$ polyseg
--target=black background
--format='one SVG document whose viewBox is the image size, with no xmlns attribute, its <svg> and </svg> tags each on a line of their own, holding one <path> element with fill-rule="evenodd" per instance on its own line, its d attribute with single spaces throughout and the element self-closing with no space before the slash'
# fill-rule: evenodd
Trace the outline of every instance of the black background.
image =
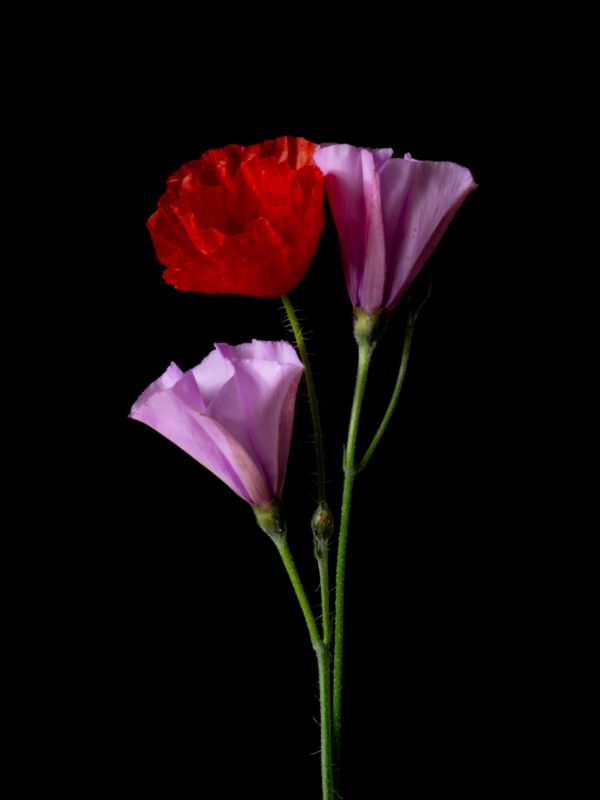
<svg viewBox="0 0 600 800">
<path fill-rule="evenodd" d="M 69 406 L 68 468 L 51 494 L 50 512 L 64 520 L 59 533 L 36 549 L 36 565 L 52 564 L 36 613 L 39 652 L 48 670 L 39 685 L 40 740 L 59 739 L 46 768 L 56 782 L 87 792 L 121 790 L 164 797 L 317 798 L 320 784 L 317 672 L 305 625 L 277 553 L 243 501 L 181 450 L 127 415 L 136 397 L 174 361 L 184 370 L 200 362 L 216 343 L 290 337 L 280 301 L 179 292 L 164 283 L 145 224 L 173 171 L 207 150 L 234 142 L 245 145 L 285 135 L 371 147 L 393 147 L 396 156 L 455 161 L 471 169 L 477 184 L 429 261 L 434 291 L 418 322 L 405 386 L 393 421 L 370 466 L 356 481 L 349 543 L 344 688 L 343 798 L 422 797 L 453 789 L 470 798 L 508 789 L 532 747 L 528 731 L 539 722 L 539 689 L 528 654 L 534 646 L 537 610 L 526 589 L 533 546 L 514 523 L 514 511 L 526 489 L 527 465 L 509 466 L 515 394 L 505 383 L 511 332 L 523 317 L 523 297 L 505 277 L 507 152 L 519 113 L 506 76 L 480 43 L 448 51 L 431 74 L 421 74 L 418 61 L 397 58 L 393 35 L 350 57 L 318 31 L 276 45 L 272 39 L 232 53 L 207 44 L 207 32 L 191 40 L 182 24 L 156 34 L 147 51 L 130 50 L 132 31 L 113 34 L 83 89 L 70 91 L 69 121 L 62 146 L 69 165 L 69 201 L 75 219 L 67 245 L 69 278 L 56 331 L 75 369 L 80 399 Z M 341 456 L 351 402 L 356 352 L 335 227 L 328 211 L 322 243 L 305 278 L 290 295 L 304 324 L 317 381 L 327 453 L 328 499 L 337 519 L 341 498 Z M 310 597 L 318 602 L 318 579 L 308 524 L 316 501 L 310 419 L 301 387 L 284 497 L 290 521 L 289 542 Z M 366 447 L 387 404 L 399 363 L 405 312 L 401 304 L 375 353 L 360 430 L 359 451 Z M 414 284 L 417 295 L 426 289 L 422 275 Z"/>
</svg>

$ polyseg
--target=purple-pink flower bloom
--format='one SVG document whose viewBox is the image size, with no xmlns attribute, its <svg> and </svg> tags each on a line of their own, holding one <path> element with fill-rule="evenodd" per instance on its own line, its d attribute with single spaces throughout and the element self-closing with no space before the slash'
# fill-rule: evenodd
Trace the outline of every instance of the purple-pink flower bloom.
<svg viewBox="0 0 600 800">
<path fill-rule="evenodd" d="M 266 506 L 281 495 L 288 461 L 297 391 L 304 367 L 291 344 L 285 341 L 254 341 L 242 345 L 215 344 L 215 349 L 197 366 L 184 373 L 174 363 L 141 394 L 131 409 L 130 416 L 145 423 L 173 442 L 219 477 L 237 494 L 252 505 Z"/>
<path fill-rule="evenodd" d="M 326 144 L 318 146 L 312 158 L 324 174 L 327 195 L 339 236 L 347 288 L 352 303 L 371 313 L 383 308 L 390 310 L 400 301 L 438 243 L 461 204 L 476 185 L 469 170 L 452 162 L 417 161 L 408 154 L 402 159 L 392 157 L 392 149 L 367 149 L 345 144 Z"/>
</svg>

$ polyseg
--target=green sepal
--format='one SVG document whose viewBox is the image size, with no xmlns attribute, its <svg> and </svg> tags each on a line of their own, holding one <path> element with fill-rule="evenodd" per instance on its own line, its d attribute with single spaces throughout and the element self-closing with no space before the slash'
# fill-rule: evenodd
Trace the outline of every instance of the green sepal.
<svg viewBox="0 0 600 800">
<path fill-rule="evenodd" d="M 269 505 L 265 506 L 252 506 L 257 523 L 262 530 L 274 540 L 281 540 L 285 539 L 287 532 L 287 522 L 284 508 L 280 500 L 274 497 Z"/>
<path fill-rule="evenodd" d="M 359 346 L 364 345 L 368 345 L 373 348 L 382 337 L 386 331 L 389 313 L 383 308 L 371 313 L 365 311 L 359 306 L 354 306 L 354 336 Z"/>
</svg>

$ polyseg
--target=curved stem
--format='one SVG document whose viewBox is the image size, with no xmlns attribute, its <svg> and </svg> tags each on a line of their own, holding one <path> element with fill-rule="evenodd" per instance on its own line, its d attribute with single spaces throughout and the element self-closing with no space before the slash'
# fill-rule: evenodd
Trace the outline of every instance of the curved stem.
<svg viewBox="0 0 600 800">
<path fill-rule="evenodd" d="M 374 345 L 366 342 L 359 343 L 358 366 L 346 448 L 344 456 L 344 468 L 345 476 L 343 492 L 336 574 L 335 644 L 334 660 L 333 699 L 333 754 L 337 772 L 339 772 L 341 747 L 341 712 L 344 606 L 344 586 L 349 519 L 353 485 L 356 472 L 354 463 L 359 420 L 369 367 Z"/>
<path fill-rule="evenodd" d="M 320 695 L 321 756 L 322 792 L 322 800 L 334 800 L 333 779 L 333 770 L 331 735 L 331 712 L 330 667 L 329 648 L 321 639 L 308 599 L 291 553 L 285 536 L 271 537 L 280 554 L 299 602 L 307 624 L 312 645 L 316 653 L 318 666 Z"/>
<path fill-rule="evenodd" d="M 403 384 L 407 368 L 416 317 L 410 309 L 407 318 L 403 348 L 398 375 L 393 393 L 382 421 L 372 441 L 364 455 L 356 467 L 355 472 L 356 474 L 364 469 L 372 456 L 382 437 L 389 423 L 395 409 Z"/>
<path fill-rule="evenodd" d="M 309 602 L 303 585 L 287 542 L 287 538 L 284 534 L 283 536 L 271 537 L 275 544 L 279 552 L 289 576 L 307 624 L 312 646 L 315 650 L 322 645 L 320 634 Z"/>
<path fill-rule="evenodd" d="M 318 404 L 311 366 L 303 334 L 294 309 L 287 295 L 283 294 L 281 298 L 296 339 L 298 349 L 305 368 L 304 373 L 309 399 L 314 431 L 316 453 L 318 484 L 318 501 L 325 501 L 325 480 L 324 453 L 322 433 Z"/>
<path fill-rule="evenodd" d="M 288 565 L 287 559 L 293 564 L 289 550 L 284 550 L 277 544 L 307 619 L 312 643 L 317 655 L 319 675 L 320 702 L 321 750 L 322 800 L 334 800 L 331 724 L 331 694 L 329 645 L 331 637 L 329 599 L 329 575 L 327 542 L 316 542 L 316 552 L 320 576 L 323 638 L 321 641 L 311 610 L 309 619 L 303 603 L 310 609 L 303 588 L 301 598 L 298 587 Z M 309 357 L 304 337 L 294 309 L 287 295 L 283 294 L 281 299 L 289 320 L 304 367 L 304 377 L 306 382 L 313 425 L 316 455 L 318 492 L 319 504 L 325 504 L 326 487 L 323 440 L 317 396 Z"/>
</svg>

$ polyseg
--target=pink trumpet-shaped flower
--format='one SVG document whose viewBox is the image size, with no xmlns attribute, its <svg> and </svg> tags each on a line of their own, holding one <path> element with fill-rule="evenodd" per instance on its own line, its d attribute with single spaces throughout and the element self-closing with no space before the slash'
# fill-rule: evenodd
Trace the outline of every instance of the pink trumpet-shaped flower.
<svg viewBox="0 0 600 800">
<path fill-rule="evenodd" d="M 392 157 L 393 150 L 360 148 L 345 144 L 323 144 L 316 149 L 313 159 L 324 174 L 326 191 L 339 236 L 347 288 L 352 303 L 371 313 L 383 308 L 390 310 L 399 302 L 437 245 L 459 207 L 476 185 L 469 170 L 451 162 L 418 161 L 407 155 L 402 159 Z"/>
<path fill-rule="evenodd" d="M 174 363 L 141 394 L 131 409 L 130 416 L 145 423 L 173 442 L 219 477 L 237 494 L 253 506 L 266 506 L 280 496 L 283 487 L 290 447 L 297 390 L 304 368 L 293 347 L 286 341 L 254 341 L 242 345 L 215 344 L 215 349 L 197 366 L 184 373 Z"/>
</svg>

